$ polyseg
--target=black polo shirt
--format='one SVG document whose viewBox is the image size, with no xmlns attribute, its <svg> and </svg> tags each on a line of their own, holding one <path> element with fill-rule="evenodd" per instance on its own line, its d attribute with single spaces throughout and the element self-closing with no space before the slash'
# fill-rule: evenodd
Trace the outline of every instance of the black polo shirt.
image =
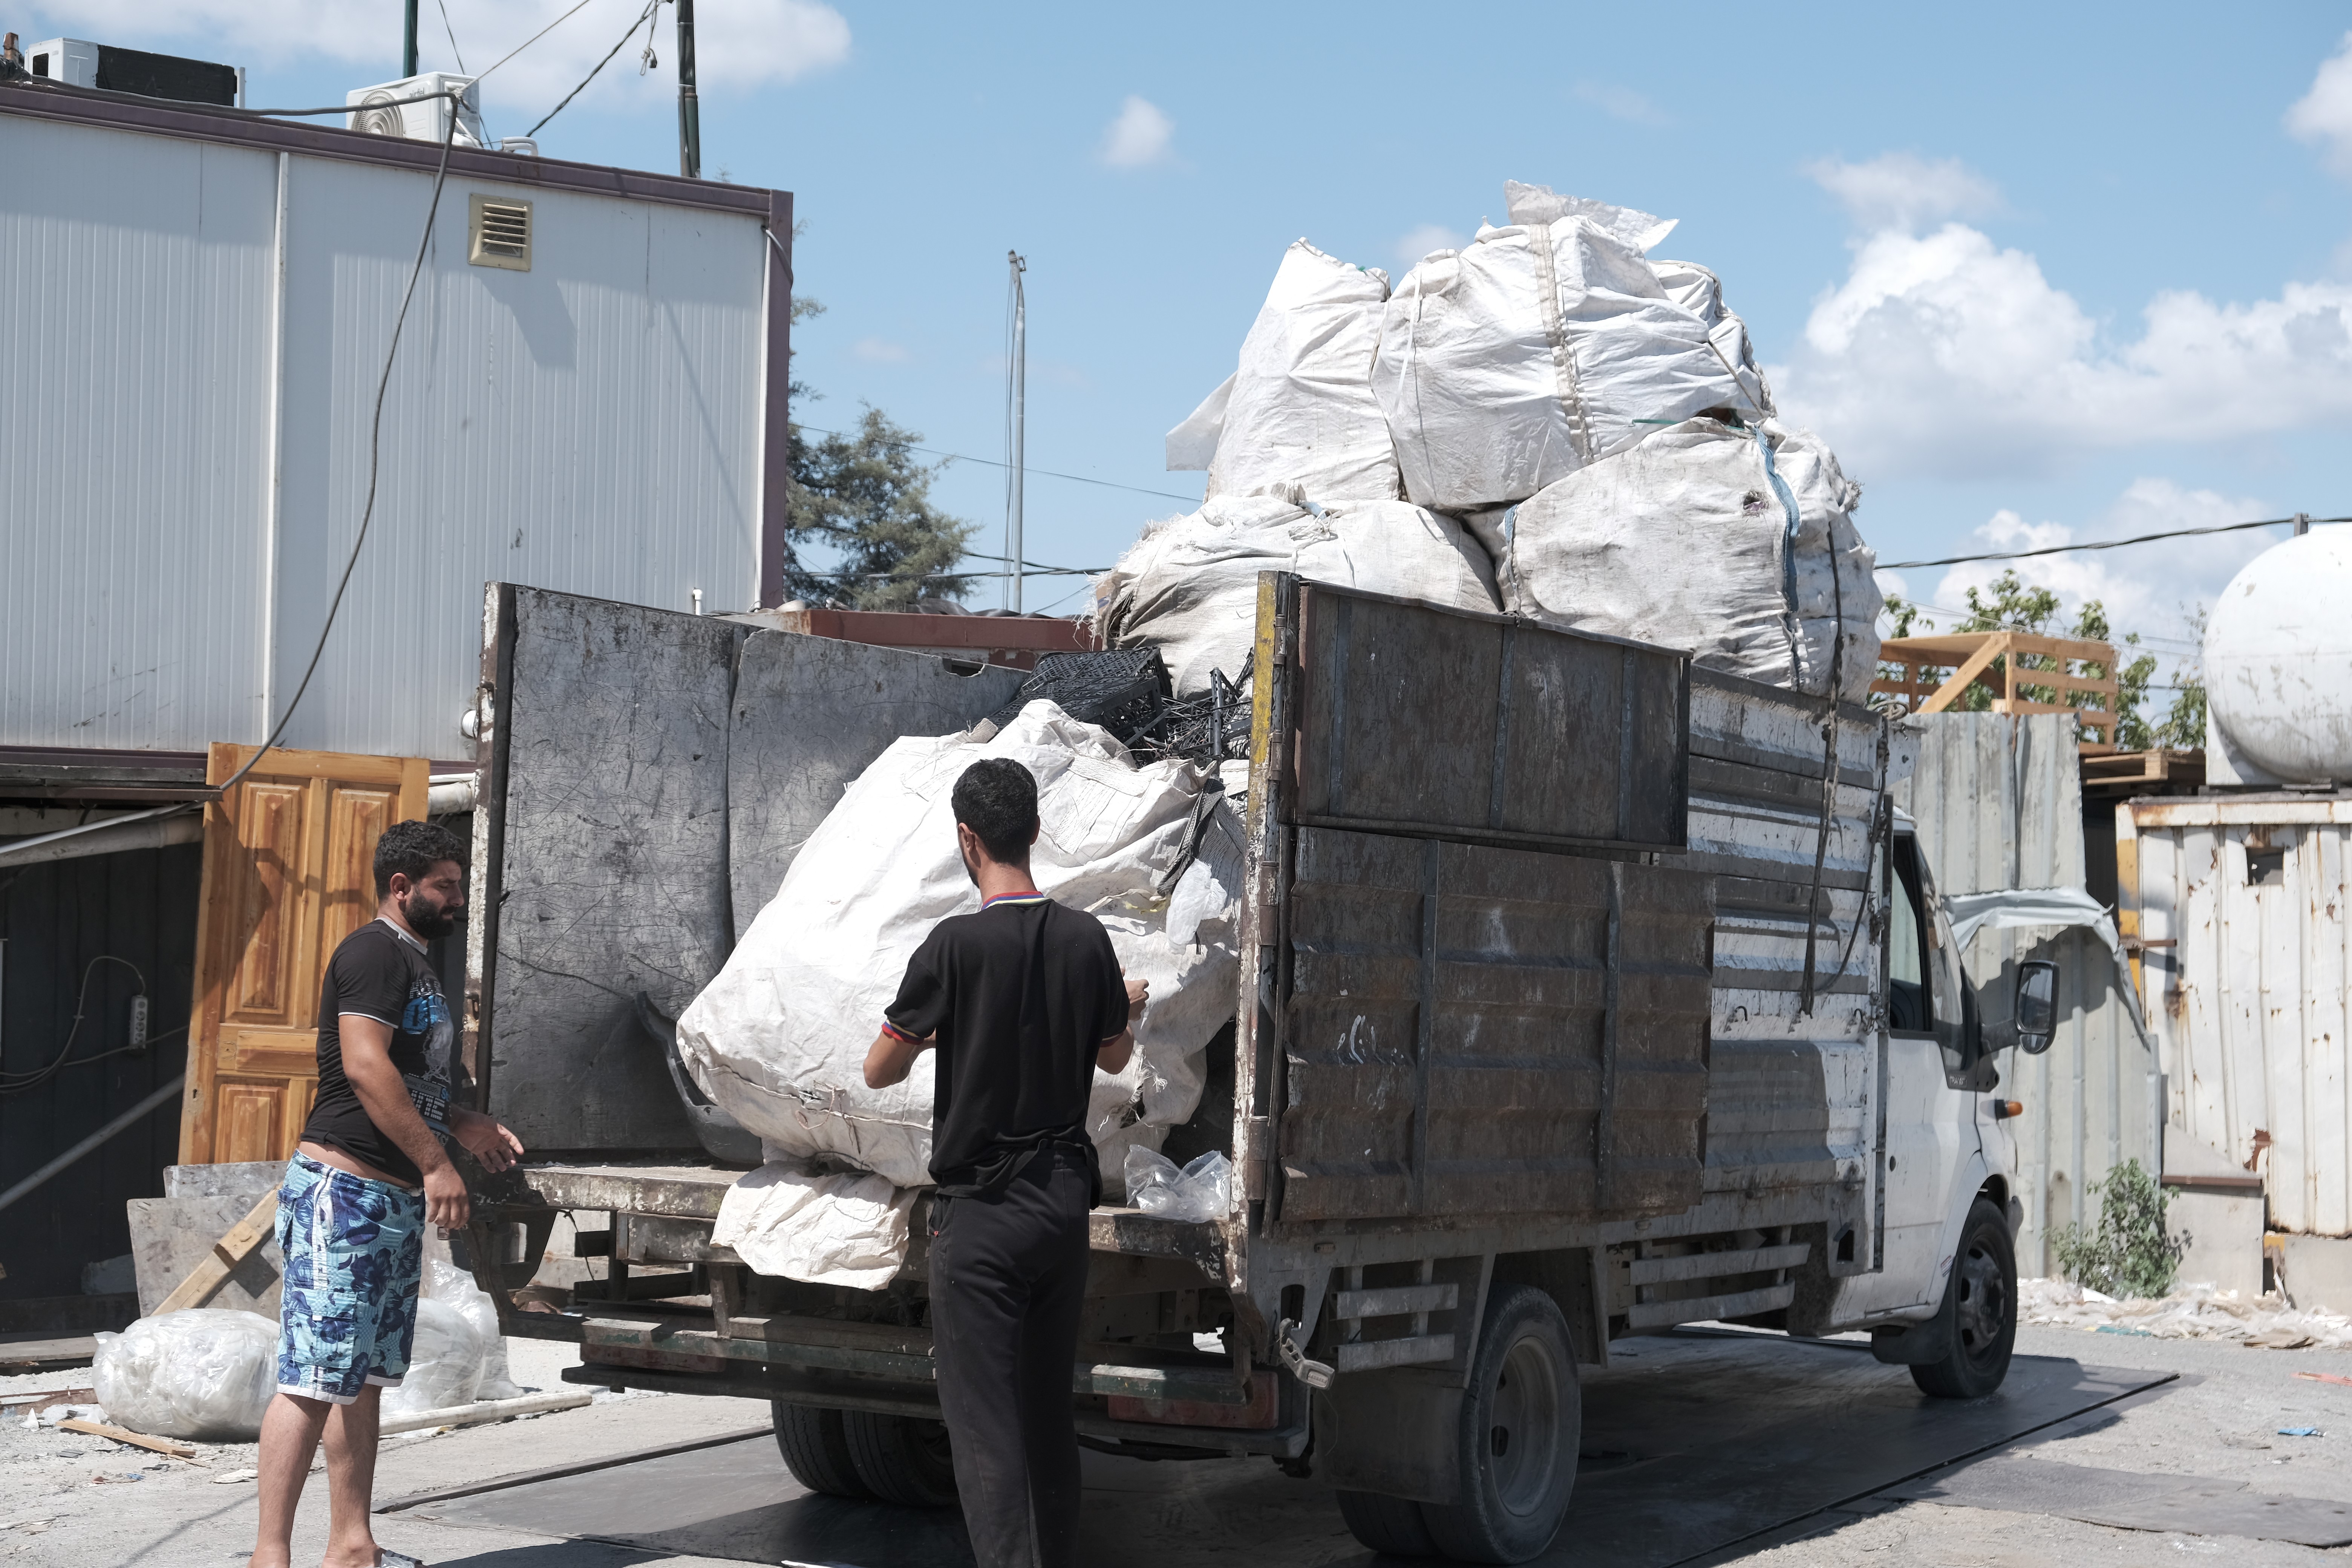
<svg viewBox="0 0 2352 1568">
<path fill-rule="evenodd" d="M 990 899 L 978 912 L 940 921 L 910 960 L 898 996 L 886 1012 L 886 1027 L 911 1042 L 936 1037 L 937 1061 L 930 1174 L 943 1187 L 976 1184 L 1010 1153 L 1052 1140 L 1087 1145 L 1086 1121 L 1097 1050 L 1128 1026 L 1128 1005 L 1119 962 L 1100 921 L 1034 892 Z"/>
</svg>

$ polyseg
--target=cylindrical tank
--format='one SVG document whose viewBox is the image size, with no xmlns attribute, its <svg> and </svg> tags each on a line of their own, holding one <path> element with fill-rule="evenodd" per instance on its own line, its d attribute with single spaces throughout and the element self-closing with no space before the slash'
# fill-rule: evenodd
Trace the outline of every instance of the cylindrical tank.
<svg viewBox="0 0 2352 1568">
<path fill-rule="evenodd" d="M 2352 783 L 2352 525 L 2326 526 L 2281 543 L 2252 561 L 2231 581 L 2210 613 L 2202 653 L 2212 721 L 2239 757 L 2286 784 Z"/>
</svg>

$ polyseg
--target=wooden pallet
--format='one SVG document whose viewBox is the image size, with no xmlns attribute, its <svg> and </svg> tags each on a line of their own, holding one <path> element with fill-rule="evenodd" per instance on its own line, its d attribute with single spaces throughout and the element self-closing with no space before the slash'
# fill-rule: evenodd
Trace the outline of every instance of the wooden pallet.
<svg viewBox="0 0 2352 1568">
<path fill-rule="evenodd" d="M 1899 676 L 1874 679 L 1871 691 L 1896 697 L 1905 714 L 1948 711 L 1973 685 L 1992 692 L 1991 710 L 2007 714 L 2068 714 L 2097 738 L 2082 743 L 2085 755 L 2103 755 L 2116 752 L 2116 652 L 2107 643 L 2011 631 L 1992 631 L 1888 639 L 1880 644 L 1880 662 L 1899 667 Z M 2021 696 L 2022 688 L 2053 689 L 2062 700 L 2047 702 Z M 2107 673 L 2095 676 L 2077 670 L 2080 665 L 2095 665 Z M 2021 664 L 2031 657 L 2038 668 Z"/>
</svg>

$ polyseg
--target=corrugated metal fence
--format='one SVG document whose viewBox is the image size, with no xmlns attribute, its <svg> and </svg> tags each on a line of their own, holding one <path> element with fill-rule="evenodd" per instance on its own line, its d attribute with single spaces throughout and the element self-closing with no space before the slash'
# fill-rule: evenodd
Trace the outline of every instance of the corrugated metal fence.
<svg viewBox="0 0 2352 1568">
<path fill-rule="evenodd" d="M 2126 1008 L 2110 951 L 2095 932 L 2080 927 L 1980 930 L 1963 956 L 1988 1026 L 2011 1018 L 2016 964 L 2025 959 L 2049 959 L 2060 965 L 2059 1029 L 2051 1051 L 2037 1058 L 2009 1052 L 1999 1061 L 2005 1093 L 2026 1107 L 2016 1126 L 2024 1223 L 2018 1239 L 2019 1268 L 2029 1275 L 2050 1272 L 2046 1238 L 2056 1226 L 2096 1217 L 2087 1187 L 2127 1158 L 2154 1169 L 2162 1083 Z M 1913 816 L 1942 893 L 1948 895 L 2031 888 L 2083 888 L 2086 883 L 2079 758 L 2070 720 L 2066 716 L 1949 713 L 1914 717 L 1902 729 L 1917 745 L 1914 772 L 1894 787 L 1896 804 Z"/>
</svg>

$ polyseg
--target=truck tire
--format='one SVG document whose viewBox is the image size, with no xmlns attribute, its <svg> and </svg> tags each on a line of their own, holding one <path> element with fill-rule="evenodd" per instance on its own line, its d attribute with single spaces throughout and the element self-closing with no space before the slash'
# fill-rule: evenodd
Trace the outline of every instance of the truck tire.
<svg viewBox="0 0 2352 1568">
<path fill-rule="evenodd" d="M 775 1440 L 789 1471 L 801 1485 L 818 1494 L 863 1500 L 875 1496 L 858 1476 L 845 1435 L 842 1411 L 794 1405 L 780 1400 L 772 1402 Z"/>
<path fill-rule="evenodd" d="M 1910 1367 L 1916 1386 L 1932 1397 L 1971 1400 L 1995 1392 L 2004 1380 L 2011 1360 L 2017 1323 L 2017 1276 L 2012 1240 L 2006 1215 L 1992 1202 L 1980 1196 L 1971 1205 L 1953 1262 L 1940 1314 L 1948 1348 L 1941 1359 Z"/>
<path fill-rule="evenodd" d="M 1517 1564 L 1541 1553 L 1550 1545 L 1567 1511 L 1576 1477 L 1580 1431 L 1580 1397 L 1567 1322 L 1550 1295 L 1530 1285 L 1496 1287 L 1486 1306 L 1457 1436 L 1460 1501 L 1451 1505 L 1421 1504 L 1419 1510 L 1433 1542 L 1444 1554 L 1462 1562 Z"/>
<path fill-rule="evenodd" d="M 856 1411 L 841 1413 L 846 1445 L 857 1475 L 874 1497 L 903 1507 L 946 1508 L 959 1501 L 947 1429 L 940 1421 Z"/>
<path fill-rule="evenodd" d="M 1402 1557 L 1433 1557 L 1439 1554 L 1417 1502 L 1384 1494 L 1339 1489 L 1336 1496 L 1344 1521 L 1359 1542 L 1375 1552 Z"/>
</svg>

